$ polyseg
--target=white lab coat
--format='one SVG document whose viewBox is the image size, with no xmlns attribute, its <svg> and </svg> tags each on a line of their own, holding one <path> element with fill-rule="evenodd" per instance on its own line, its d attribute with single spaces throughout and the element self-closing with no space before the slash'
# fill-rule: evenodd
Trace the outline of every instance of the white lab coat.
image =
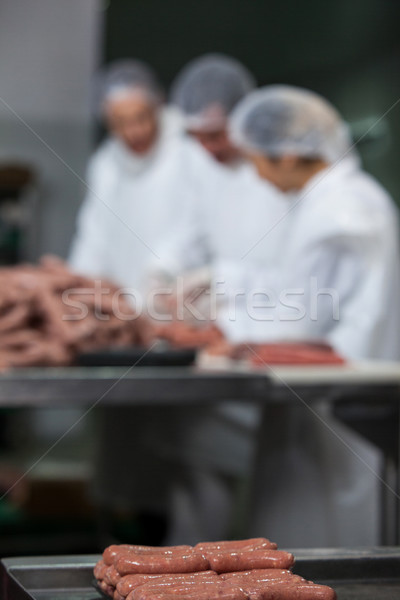
<svg viewBox="0 0 400 600">
<path fill-rule="evenodd" d="M 308 311 L 301 319 L 291 320 L 299 309 L 280 305 L 260 308 L 256 319 L 250 318 L 243 303 L 239 310 L 239 322 L 229 321 L 225 314 L 221 325 L 228 336 L 238 341 L 257 341 L 325 339 L 347 359 L 398 359 L 400 355 L 399 292 L 399 257 L 397 212 L 390 198 L 373 178 L 361 171 L 355 158 L 349 158 L 315 176 L 292 202 L 287 219 L 289 226 L 279 265 L 280 277 L 268 281 L 269 273 L 253 265 L 245 270 L 232 268 L 234 286 L 245 285 L 248 293 L 251 289 L 277 286 L 277 290 L 303 290 L 298 297 Z M 374 545 L 378 543 L 379 455 L 370 445 L 330 417 L 329 404 L 322 401 L 312 405 L 312 411 L 295 395 L 289 405 L 277 405 L 266 408 L 260 434 L 250 535 L 267 535 L 287 547 Z M 339 301 L 339 315 L 332 313 L 332 295 L 320 296 L 318 310 L 314 316 L 310 312 L 313 279 L 321 292 L 328 288 Z"/>
<path fill-rule="evenodd" d="M 284 194 L 267 182 L 260 179 L 252 166 L 244 162 L 236 168 L 222 167 L 211 160 L 212 165 L 207 164 L 207 170 L 211 169 L 213 176 L 202 180 L 201 201 L 196 204 L 196 210 L 186 213 L 187 220 L 184 227 L 181 220 L 179 226 L 166 237 L 162 238 L 157 251 L 162 257 L 162 262 L 153 260 L 153 269 L 162 268 L 166 274 L 179 275 L 184 279 L 183 286 L 187 289 L 204 286 L 209 282 L 211 286 L 207 308 L 201 307 L 207 317 L 219 324 L 220 320 L 218 315 L 228 301 L 232 280 L 232 273 L 246 274 L 249 268 L 257 268 L 269 272 L 269 280 L 276 271 L 282 247 L 285 243 L 287 202 Z M 240 280 L 242 287 L 245 282 Z"/>
<path fill-rule="evenodd" d="M 172 111 L 165 109 L 161 116 L 159 139 L 153 151 L 144 157 L 137 157 L 115 138 L 107 139 L 100 147 L 91 160 L 88 171 L 88 193 L 79 214 L 77 232 L 73 243 L 69 261 L 72 268 L 93 277 L 100 276 L 109 278 L 120 286 L 129 287 L 142 291 L 146 289 L 148 273 L 151 268 L 162 268 L 168 257 L 162 255 L 162 246 L 159 242 L 173 230 L 180 232 L 183 225 L 192 220 L 191 213 L 201 201 L 204 179 L 211 186 L 213 168 L 207 171 L 208 161 L 199 147 L 190 139 L 182 135 L 179 117 Z M 197 258 L 189 255 L 186 259 L 196 265 Z"/>
<path fill-rule="evenodd" d="M 203 182 L 203 193 L 202 202 L 197 204 L 198 213 L 189 213 L 190 218 L 187 222 L 186 227 L 174 233 L 174 240 L 162 239 L 159 248 L 167 264 L 167 257 L 177 272 L 184 272 L 211 261 L 214 265 L 218 260 L 229 259 L 237 263 L 251 254 L 252 260 L 265 265 L 274 264 L 279 255 L 284 231 L 284 218 L 287 211 L 287 204 L 285 196 L 269 183 L 260 179 L 252 166 L 248 163 L 243 163 L 235 169 L 219 165 L 213 161 L 206 167 L 214 171 L 213 179 Z"/>
<path fill-rule="evenodd" d="M 243 482 L 248 476 L 253 460 L 255 436 L 260 416 L 259 406 L 252 404 L 250 397 L 245 403 L 225 403 L 210 407 L 182 409 L 179 416 L 179 441 L 177 445 L 187 469 L 182 483 L 173 489 L 173 518 L 168 540 L 170 544 L 195 543 L 203 539 L 221 539 L 230 535 L 238 517 L 238 481 L 244 491 Z M 213 191 L 204 195 L 204 201 L 195 217 L 170 240 L 163 240 L 162 256 L 169 257 L 170 271 L 182 273 L 211 260 L 211 266 L 220 261 L 240 264 L 256 241 L 260 241 L 253 253 L 256 263 L 266 268 L 273 269 L 280 252 L 284 227 L 275 227 L 285 214 L 286 203 L 282 194 L 266 182 L 260 180 L 250 164 L 243 163 L 237 169 L 219 168 L 219 176 L 212 181 Z M 225 299 L 213 294 L 201 306 L 201 313 L 211 319 L 218 319 L 219 305 Z M 198 281 L 192 273 L 187 277 L 192 285 L 205 282 L 204 271 L 197 271 Z M 196 266 L 187 261 L 187 256 L 196 257 Z M 209 274 L 210 282 L 215 275 L 211 267 Z M 225 281 L 225 274 L 221 272 L 221 281 Z M 271 230 L 269 237 L 264 234 Z"/>
<path fill-rule="evenodd" d="M 230 276 L 230 289 L 245 288 L 248 296 L 238 306 L 238 321 L 229 320 L 228 311 L 220 312 L 220 324 L 228 338 L 238 341 L 311 340 L 325 339 L 340 353 L 348 359 L 396 359 L 400 357 L 400 314 L 397 306 L 400 287 L 400 276 L 397 210 L 388 195 L 375 180 L 360 169 L 356 158 L 346 158 L 340 163 L 321 172 L 311 179 L 299 194 L 288 200 L 286 216 L 277 227 L 284 227 L 284 238 L 273 274 L 271 268 L 265 269 L 250 252 L 247 261 L 240 265 L 219 260 L 217 268 Z M 256 290 L 270 292 L 268 301 L 252 306 L 252 315 L 245 302 L 250 294 Z"/>
<path fill-rule="evenodd" d="M 139 309 L 147 293 L 149 273 L 153 269 L 163 269 L 167 263 L 173 270 L 178 267 L 170 263 L 169 254 L 174 246 L 174 236 L 186 234 L 186 225 L 196 220 L 193 216 L 205 193 L 212 189 L 214 173 L 213 163 L 195 142 L 182 134 L 179 118 L 168 109 L 161 114 L 159 139 L 153 151 L 145 157 L 137 157 L 115 139 L 106 140 L 92 158 L 88 172 L 88 193 L 78 217 L 78 226 L 69 261 L 72 269 L 92 277 L 105 277 L 130 290 L 135 304 Z M 169 407 L 164 409 L 147 407 L 131 409 L 119 407 L 117 411 L 108 410 L 102 421 L 103 432 L 97 457 L 97 473 L 94 485 L 94 494 L 100 505 L 126 511 L 134 509 L 163 510 L 169 494 L 170 478 L 176 466 L 174 423 L 174 410 Z M 204 262 L 202 243 L 195 242 L 192 256 L 190 247 L 186 249 L 185 261 L 192 267 Z M 172 240 L 164 254 L 160 240 L 165 237 Z"/>
<path fill-rule="evenodd" d="M 217 261 L 240 264 L 256 241 L 260 241 L 252 254 L 252 259 L 263 268 L 274 269 L 283 242 L 284 218 L 287 204 L 282 194 L 267 182 L 262 182 L 250 164 L 244 163 L 235 169 L 216 166 L 215 178 L 208 182 L 208 193 L 203 193 L 203 202 L 197 205 L 197 212 L 190 213 L 186 226 L 182 226 L 160 244 L 159 252 L 163 257 L 165 270 L 182 274 L 196 267 L 205 266 L 209 260 L 212 266 Z M 210 465 L 230 475 L 242 475 L 248 471 L 252 449 L 251 438 L 258 420 L 258 410 L 251 406 L 244 407 L 237 404 L 226 406 L 218 406 L 211 410 L 203 411 L 196 419 L 192 418 L 193 408 L 188 415 L 184 438 L 185 455 L 189 463 L 205 466 Z M 220 298 L 211 292 L 206 310 L 203 306 L 202 314 L 218 322 L 218 315 Z M 215 275 L 211 267 L 210 280 Z M 276 226 L 282 219 L 282 226 Z M 220 427 L 216 424 L 220 417 Z"/>
</svg>

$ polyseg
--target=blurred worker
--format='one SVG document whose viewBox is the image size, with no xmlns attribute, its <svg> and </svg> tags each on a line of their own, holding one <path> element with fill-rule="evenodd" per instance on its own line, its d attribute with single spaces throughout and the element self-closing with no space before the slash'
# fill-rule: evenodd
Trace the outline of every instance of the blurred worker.
<svg viewBox="0 0 400 600">
<path fill-rule="evenodd" d="M 171 101 L 173 105 L 180 109 L 184 118 L 185 129 L 219 162 L 228 166 L 235 166 L 243 162 L 241 155 L 230 139 L 227 128 L 229 115 L 237 103 L 248 93 L 256 87 L 256 82 L 252 74 L 239 62 L 233 58 L 220 54 L 208 54 L 197 58 L 188 63 L 178 75 L 171 88 Z"/>
<path fill-rule="evenodd" d="M 287 307 L 282 314 L 284 318 L 253 328 L 252 336 L 287 337 L 294 339 L 325 339 L 343 356 L 353 359 L 369 358 L 390 359 L 399 357 L 398 312 L 398 227 L 397 210 L 388 195 L 372 177 L 361 170 L 358 157 L 353 153 L 347 127 L 335 109 L 317 95 L 304 90 L 282 86 L 271 86 L 250 95 L 236 110 L 232 119 L 232 136 L 255 165 L 261 178 L 269 180 L 289 196 L 287 219 L 291 222 L 290 235 L 283 250 L 280 264 L 282 289 L 302 287 L 304 291 L 303 304 L 308 308 L 312 299 L 313 277 L 317 279 L 321 308 L 316 319 L 308 310 L 303 318 L 295 319 L 296 309 Z M 340 308 L 339 318 L 329 309 L 336 298 L 322 292 L 328 287 L 337 291 Z"/>
<path fill-rule="evenodd" d="M 163 92 L 154 74 L 148 66 L 136 60 L 126 60 L 107 65 L 98 78 L 98 112 L 110 134 L 91 159 L 88 172 L 88 192 L 79 215 L 77 233 L 72 246 L 70 264 L 76 270 L 94 277 L 104 277 L 129 290 L 139 312 L 145 299 L 150 262 L 164 265 L 165 257 L 155 251 L 160 239 L 174 231 L 180 232 L 192 218 L 188 215 L 202 199 L 204 182 L 210 185 L 215 167 L 213 162 L 195 142 L 183 136 L 180 121 L 175 112 L 163 107 Z M 172 408 L 138 408 L 132 409 L 119 407 L 117 412 L 108 411 L 103 420 L 104 431 L 99 450 L 96 489 L 99 503 L 116 513 L 130 516 L 135 509 L 149 512 L 154 523 L 156 512 L 162 518 L 165 512 L 173 466 L 169 444 L 174 441 Z M 185 258 L 191 266 L 196 266 L 196 257 L 191 257 L 189 248 Z"/>
<path fill-rule="evenodd" d="M 266 269 L 274 270 L 281 244 L 283 228 L 274 227 L 282 217 L 285 206 L 279 190 L 266 182 L 260 181 L 254 168 L 228 137 L 228 118 L 233 108 L 255 85 L 255 79 L 244 66 L 234 59 L 220 54 L 209 54 L 191 61 L 181 72 L 172 86 L 171 101 L 181 111 L 185 128 L 222 167 L 215 193 L 207 196 L 205 203 L 200 206 L 197 221 L 171 238 L 173 249 L 178 255 L 171 262 L 176 264 L 187 256 L 201 254 L 192 250 L 197 239 L 207 247 L 208 261 L 204 268 L 193 272 L 187 262 L 181 267 L 187 295 L 209 287 L 213 277 L 210 267 L 218 257 L 235 264 L 245 258 L 246 253 L 265 232 L 266 228 L 274 231 L 256 248 L 255 254 Z M 250 402 L 242 403 L 226 403 L 212 407 L 193 408 L 180 414 L 180 438 L 183 454 L 189 466 L 183 486 L 175 488 L 176 508 L 169 543 L 194 543 L 202 538 L 215 539 L 226 537 L 233 532 L 238 485 L 242 490 L 251 465 L 255 432 L 259 419 L 259 408 Z M 211 294 L 196 301 L 196 314 L 200 311 L 206 319 L 219 305 L 206 305 L 214 298 Z M 196 228 L 204 234 L 193 235 Z M 168 255 L 168 251 L 164 248 L 163 255 Z M 205 322 L 196 322 L 201 327 Z"/>
<path fill-rule="evenodd" d="M 186 261 L 181 266 L 181 271 L 190 270 L 190 265 L 186 258 L 204 255 L 206 263 L 218 256 L 240 259 L 265 232 L 266 227 L 272 230 L 265 244 L 260 244 L 256 251 L 263 262 L 274 263 L 281 241 L 281 229 L 272 231 L 283 215 L 284 205 L 281 192 L 267 182 L 261 182 L 253 166 L 233 143 L 228 133 L 228 120 L 232 110 L 242 98 L 256 87 L 256 80 L 246 67 L 234 58 L 221 54 L 207 54 L 190 61 L 178 75 L 172 85 L 170 97 L 172 105 L 180 110 L 185 131 L 199 142 L 207 152 L 222 166 L 218 183 L 214 182 L 214 191 L 205 196 L 205 202 L 198 206 L 199 210 L 194 223 L 170 238 L 176 255 L 172 261 L 175 265 L 181 260 Z M 188 290 L 197 284 L 206 286 L 211 274 L 204 270 L 189 277 Z M 194 251 L 194 245 L 196 241 L 207 249 Z M 248 210 L 243 214 L 242 200 L 245 196 Z M 169 252 L 164 246 L 165 256 Z"/>
<path fill-rule="evenodd" d="M 201 181 L 207 168 L 207 159 L 192 141 L 182 136 L 181 120 L 176 111 L 163 107 L 163 92 L 154 74 L 148 66 L 136 60 L 122 60 L 110 65 L 101 72 L 98 79 L 98 112 L 110 134 L 91 158 L 88 173 L 88 193 L 79 215 L 77 233 L 72 246 L 70 264 L 75 269 L 93 276 L 100 275 L 111 279 L 120 285 L 142 288 L 148 263 L 154 261 L 162 263 L 162 257 L 156 256 L 155 247 L 161 238 L 193 209 L 194 202 L 201 194 L 202 186 Z"/>
<path fill-rule="evenodd" d="M 361 170 L 358 158 L 353 153 L 347 127 L 337 111 L 325 100 L 313 92 L 286 86 L 271 86 L 252 93 L 237 106 L 232 117 L 231 129 L 234 142 L 246 152 L 262 179 L 267 179 L 288 195 L 287 219 L 290 224 L 279 264 L 280 276 L 274 302 L 260 309 L 255 320 L 242 307 L 239 325 L 225 318 L 219 323 L 227 336 L 244 341 L 307 340 L 324 340 L 347 359 L 398 359 L 400 355 L 399 314 L 399 257 L 397 212 L 389 196 L 373 178 Z M 335 546 L 368 545 L 377 543 L 377 457 L 369 446 L 332 419 L 328 406 L 322 402 L 309 408 L 295 393 L 292 405 L 266 409 L 260 440 L 261 444 L 256 481 L 253 527 L 259 536 L 266 533 L 284 545 L 295 546 Z M 262 291 L 263 269 L 246 270 L 238 263 L 236 267 L 236 282 L 244 282 L 248 293 L 255 288 Z"/>
</svg>

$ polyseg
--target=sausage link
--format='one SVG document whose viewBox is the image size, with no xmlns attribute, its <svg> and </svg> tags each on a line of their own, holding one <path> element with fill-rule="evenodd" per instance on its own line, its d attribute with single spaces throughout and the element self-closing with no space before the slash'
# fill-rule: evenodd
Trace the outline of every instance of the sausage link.
<svg viewBox="0 0 400 600">
<path fill-rule="evenodd" d="M 114 587 L 115 588 L 118 582 L 121 578 L 120 574 L 119 574 L 114 565 L 109 565 L 111 566 L 108 566 L 104 573 L 104 577 L 103 578 L 106 583 Z"/>
<path fill-rule="evenodd" d="M 108 567 L 104 562 L 103 560 L 99 560 L 96 564 L 93 570 L 94 577 L 99 580 L 103 580 L 105 571 Z"/>
<path fill-rule="evenodd" d="M 292 572 L 286 569 L 271 568 L 269 569 L 255 569 L 244 571 L 238 571 L 223 573 L 220 574 L 219 577 L 224 580 L 240 578 L 243 579 L 249 578 L 254 579 L 258 581 L 267 581 L 273 579 L 282 579 L 291 577 L 293 574 Z"/>
<path fill-rule="evenodd" d="M 132 592 L 127 596 L 127 600 L 175 600 L 180 597 L 186 600 L 248 600 L 247 595 L 241 590 L 239 586 L 226 583 L 222 581 L 214 584 L 197 584 L 190 586 L 184 586 L 175 588 L 171 588 L 166 592 L 158 591 L 152 588 L 144 589 L 148 586 L 142 586 L 142 588 L 138 588 Z"/>
<path fill-rule="evenodd" d="M 250 577 L 249 579 L 248 587 L 252 585 L 254 586 L 261 586 L 265 585 L 266 586 L 280 582 L 284 582 L 290 584 L 296 584 L 310 583 L 299 575 L 291 573 L 290 571 L 287 571 L 285 575 L 276 578 L 276 579 L 272 578 L 272 577 L 268 579 L 264 578 L 262 579 Z"/>
<path fill-rule="evenodd" d="M 218 573 L 255 569 L 265 569 L 272 568 L 289 569 L 294 563 L 294 559 L 293 555 L 287 552 L 276 550 L 264 549 L 256 550 L 226 553 L 220 552 L 204 552 L 205 557 L 208 559 L 210 568 Z"/>
<path fill-rule="evenodd" d="M 263 581 L 263 582 L 251 580 L 243 581 L 239 579 L 235 580 L 251 600 L 265 600 L 264 597 L 265 593 L 267 597 L 271 590 L 278 595 L 281 588 L 290 587 L 297 587 L 309 583 L 298 575 L 294 575 L 290 578 L 276 579 L 272 579 L 268 581 Z"/>
<path fill-rule="evenodd" d="M 265 538 L 250 538 L 250 539 L 227 541 L 223 541 L 199 543 L 195 546 L 195 550 L 204 551 L 226 552 L 243 551 L 265 548 L 268 549 L 277 549 L 277 544 L 276 544 Z"/>
<path fill-rule="evenodd" d="M 216 590 L 219 585 L 218 580 L 209 581 L 205 582 L 188 582 L 176 581 L 148 583 L 136 588 L 132 594 L 132 600 L 142 600 L 143 596 L 147 596 L 152 593 L 156 594 L 161 593 L 178 595 L 180 596 L 190 592 L 190 594 L 209 590 Z"/>
<path fill-rule="evenodd" d="M 117 585 L 117 589 L 121 596 L 126 597 L 132 591 L 138 587 L 150 582 L 153 582 L 165 576 L 161 574 L 138 574 L 133 574 L 122 576 Z"/>
<path fill-rule="evenodd" d="M 336 600 L 336 593 L 331 587 L 311 583 L 303 584 L 290 584 L 286 582 L 283 582 L 279 585 L 270 585 L 253 593 L 249 593 L 250 600 Z"/>
<path fill-rule="evenodd" d="M 207 570 L 193 573 L 188 573 L 180 574 L 182 573 L 164 575 L 160 574 L 139 574 L 127 575 L 121 578 L 117 585 L 117 588 L 120 595 L 125 597 L 134 589 L 147 583 L 153 583 L 156 581 L 161 584 L 165 582 L 186 582 L 190 583 L 193 581 L 207 581 L 210 579 L 216 580 L 218 577 L 214 571 Z"/>
<path fill-rule="evenodd" d="M 102 581 L 98 581 L 98 585 L 99 587 L 104 593 L 112 598 L 115 590 L 113 586 L 108 585 L 103 579 Z"/>
<path fill-rule="evenodd" d="M 119 557 L 115 563 L 116 569 L 122 576 L 135 573 L 155 574 L 160 573 L 189 573 L 197 571 L 204 571 L 209 569 L 209 562 L 202 554 L 194 552 L 192 548 L 191 551 L 179 552 L 172 554 L 142 554 L 128 553 Z"/>
<path fill-rule="evenodd" d="M 136 554 L 173 554 L 178 552 L 191 551 L 192 547 L 188 545 L 158 547 L 138 545 L 119 544 L 121 545 L 111 545 L 104 550 L 103 557 L 104 562 L 109 565 L 113 564 L 119 556 L 128 552 L 133 552 Z"/>
</svg>

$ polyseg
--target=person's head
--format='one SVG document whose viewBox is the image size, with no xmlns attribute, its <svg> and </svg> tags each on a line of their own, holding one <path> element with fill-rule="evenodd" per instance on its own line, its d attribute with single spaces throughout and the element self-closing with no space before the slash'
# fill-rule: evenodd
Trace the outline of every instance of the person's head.
<svg viewBox="0 0 400 600">
<path fill-rule="evenodd" d="M 171 102 L 178 107 L 184 116 L 185 127 L 188 132 L 192 134 L 213 157 L 220 162 L 228 164 L 236 160 L 239 153 L 230 140 L 227 129 L 229 115 L 238 102 L 249 92 L 254 89 L 256 84 L 254 78 L 244 66 L 233 58 L 219 54 L 208 54 L 191 61 L 178 75 L 171 89 Z"/>
<path fill-rule="evenodd" d="M 246 154 L 254 164 L 260 176 L 268 180 L 282 190 L 301 189 L 314 174 L 341 158 L 351 150 L 351 140 L 348 127 L 334 107 L 327 101 L 315 93 L 301 88 L 274 85 L 266 87 L 253 92 L 240 102 L 233 113 L 230 122 L 230 132 L 233 140 Z"/>
<path fill-rule="evenodd" d="M 126 147 L 135 154 L 144 155 L 148 153 L 154 145 L 158 132 L 158 112 L 163 100 L 163 92 L 152 70 L 142 62 L 134 60 L 122 60 L 109 64 L 99 75 L 97 85 L 98 109 L 99 115 L 104 121 L 111 134 L 123 142 Z"/>
</svg>

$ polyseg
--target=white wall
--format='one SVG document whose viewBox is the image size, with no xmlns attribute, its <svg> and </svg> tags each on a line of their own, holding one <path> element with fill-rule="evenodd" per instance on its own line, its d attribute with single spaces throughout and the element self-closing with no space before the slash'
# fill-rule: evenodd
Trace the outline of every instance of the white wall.
<svg viewBox="0 0 400 600">
<path fill-rule="evenodd" d="M 0 161 L 21 159 L 32 164 L 37 170 L 40 181 L 40 206 L 36 218 L 40 227 L 40 241 L 36 256 L 49 251 L 65 257 L 72 236 L 76 211 L 84 193 L 84 187 L 78 177 L 84 178 L 87 160 L 91 149 L 90 90 L 92 75 L 99 62 L 102 22 L 102 0 L 0 0 Z"/>
</svg>

